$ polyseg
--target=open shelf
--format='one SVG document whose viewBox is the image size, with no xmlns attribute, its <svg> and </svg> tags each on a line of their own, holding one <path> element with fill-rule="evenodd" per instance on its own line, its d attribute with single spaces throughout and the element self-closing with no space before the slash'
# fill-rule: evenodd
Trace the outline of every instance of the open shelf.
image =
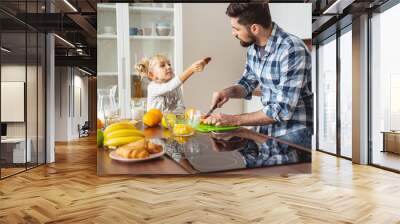
<svg viewBox="0 0 400 224">
<path fill-rule="evenodd" d="M 115 34 L 98 34 L 97 37 L 99 39 L 111 39 L 109 40 L 115 39 L 115 40 L 117 39 L 117 35 Z"/>
<path fill-rule="evenodd" d="M 174 11 L 174 8 L 170 8 L 152 7 L 148 7 L 134 6 L 130 6 L 129 9 L 132 12 L 137 12 L 149 14 L 154 13 L 171 13 L 171 15 Z"/>
<path fill-rule="evenodd" d="M 114 11 L 115 13 L 116 9 L 116 5 L 114 4 L 97 4 L 97 10 L 102 11 Z"/>
<path fill-rule="evenodd" d="M 97 76 L 116 76 L 119 74 L 116 72 L 97 72 Z"/>
<path fill-rule="evenodd" d="M 138 35 L 136 36 L 130 36 L 130 39 L 133 40 L 174 40 L 174 36 L 142 36 Z"/>
</svg>

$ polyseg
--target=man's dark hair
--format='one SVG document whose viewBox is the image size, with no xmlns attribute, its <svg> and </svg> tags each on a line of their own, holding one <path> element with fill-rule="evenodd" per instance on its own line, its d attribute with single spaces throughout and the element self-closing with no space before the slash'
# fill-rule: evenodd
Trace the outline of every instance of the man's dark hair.
<svg viewBox="0 0 400 224">
<path fill-rule="evenodd" d="M 227 8 L 226 13 L 229 17 L 238 18 L 238 23 L 242 25 L 246 25 L 246 26 L 254 24 L 258 24 L 265 28 L 269 28 L 271 26 L 272 22 L 268 4 L 267 2 L 255 2 L 251 3 L 231 3 Z"/>
</svg>

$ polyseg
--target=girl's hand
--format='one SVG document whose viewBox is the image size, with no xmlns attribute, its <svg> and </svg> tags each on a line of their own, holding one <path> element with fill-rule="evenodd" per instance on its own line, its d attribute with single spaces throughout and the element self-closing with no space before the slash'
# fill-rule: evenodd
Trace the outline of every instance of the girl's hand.
<svg viewBox="0 0 400 224">
<path fill-rule="evenodd" d="M 199 60 L 195 62 L 191 65 L 189 69 L 193 72 L 199 72 L 203 71 L 205 66 L 208 64 L 211 59 L 212 58 L 209 57 L 205 58 L 201 60 Z"/>
</svg>

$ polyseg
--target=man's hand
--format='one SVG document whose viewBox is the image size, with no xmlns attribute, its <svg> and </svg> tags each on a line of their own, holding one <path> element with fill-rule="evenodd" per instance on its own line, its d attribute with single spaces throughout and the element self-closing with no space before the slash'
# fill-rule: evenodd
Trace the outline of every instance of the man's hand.
<svg viewBox="0 0 400 224">
<path fill-rule="evenodd" d="M 212 114 L 203 122 L 206 124 L 220 126 L 236 126 L 240 125 L 240 124 L 238 116 L 233 115 L 221 114 Z"/>
<path fill-rule="evenodd" d="M 217 108 L 221 108 L 230 98 L 228 94 L 224 91 L 214 92 L 212 99 L 212 107 L 214 107 L 216 105 Z"/>
<path fill-rule="evenodd" d="M 234 98 L 244 98 L 246 94 L 246 91 L 244 87 L 240 85 L 237 84 L 229 87 L 217 92 L 214 92 L 212 99 L 211 107 L 212 109 L 215 105 L 216 107 L 217 108 L 221 108 L 229 99 Z"/>
</svg>

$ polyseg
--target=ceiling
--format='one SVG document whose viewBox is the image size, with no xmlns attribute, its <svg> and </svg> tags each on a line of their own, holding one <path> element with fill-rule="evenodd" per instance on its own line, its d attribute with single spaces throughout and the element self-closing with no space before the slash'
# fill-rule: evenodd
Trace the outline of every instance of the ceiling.
<svg viewBox="0 0 400 224">
<path fill-rule="evenodd" d="M 311 2 L 313 10 L 312 23 L 313 31 L 313 39 L 321 35 L 329 29 L 335 26 L 339 28 L 341 25 L 346 26 L 346 18 L 348 21 L 347 23 L 351 23 L 352 18 L 368 11 L 372 11 L 387 2 L 389 0 L 308 0 L 307 2 Z M 338 23 L 338 21 L 345 21 L 345 22 Z M 336 28 L 331 30 L 335 31 Z"/>
<path fill-rule="evenodd" d="M 2 45 L 13 50 L 6 56 L 10 57 L 15 56 L 16 58 L 28 54 L 29 58 L 37 51 L 36 46 L 28 43 L 26 50 L 25 47 L 25 36 L 20 33 L 28 32 L 28 42 L 32 37 L 29 32 L 53 32 L 62 38 L 55 37 L 55 43 L 56 65 L 61 65 L 78 66 L 95 74 L 97 65 L 96 38 L 97 34 L 96 30 L 97 24 L 96 0 L 47 0 L 47 6 L 45 0 L 0 0 L 0 18 L 2 34 Z M 66 43 L 64 40 L 72 44 Z M 52 13 L 49 12 L 51 8 Z"/>
</svg>

